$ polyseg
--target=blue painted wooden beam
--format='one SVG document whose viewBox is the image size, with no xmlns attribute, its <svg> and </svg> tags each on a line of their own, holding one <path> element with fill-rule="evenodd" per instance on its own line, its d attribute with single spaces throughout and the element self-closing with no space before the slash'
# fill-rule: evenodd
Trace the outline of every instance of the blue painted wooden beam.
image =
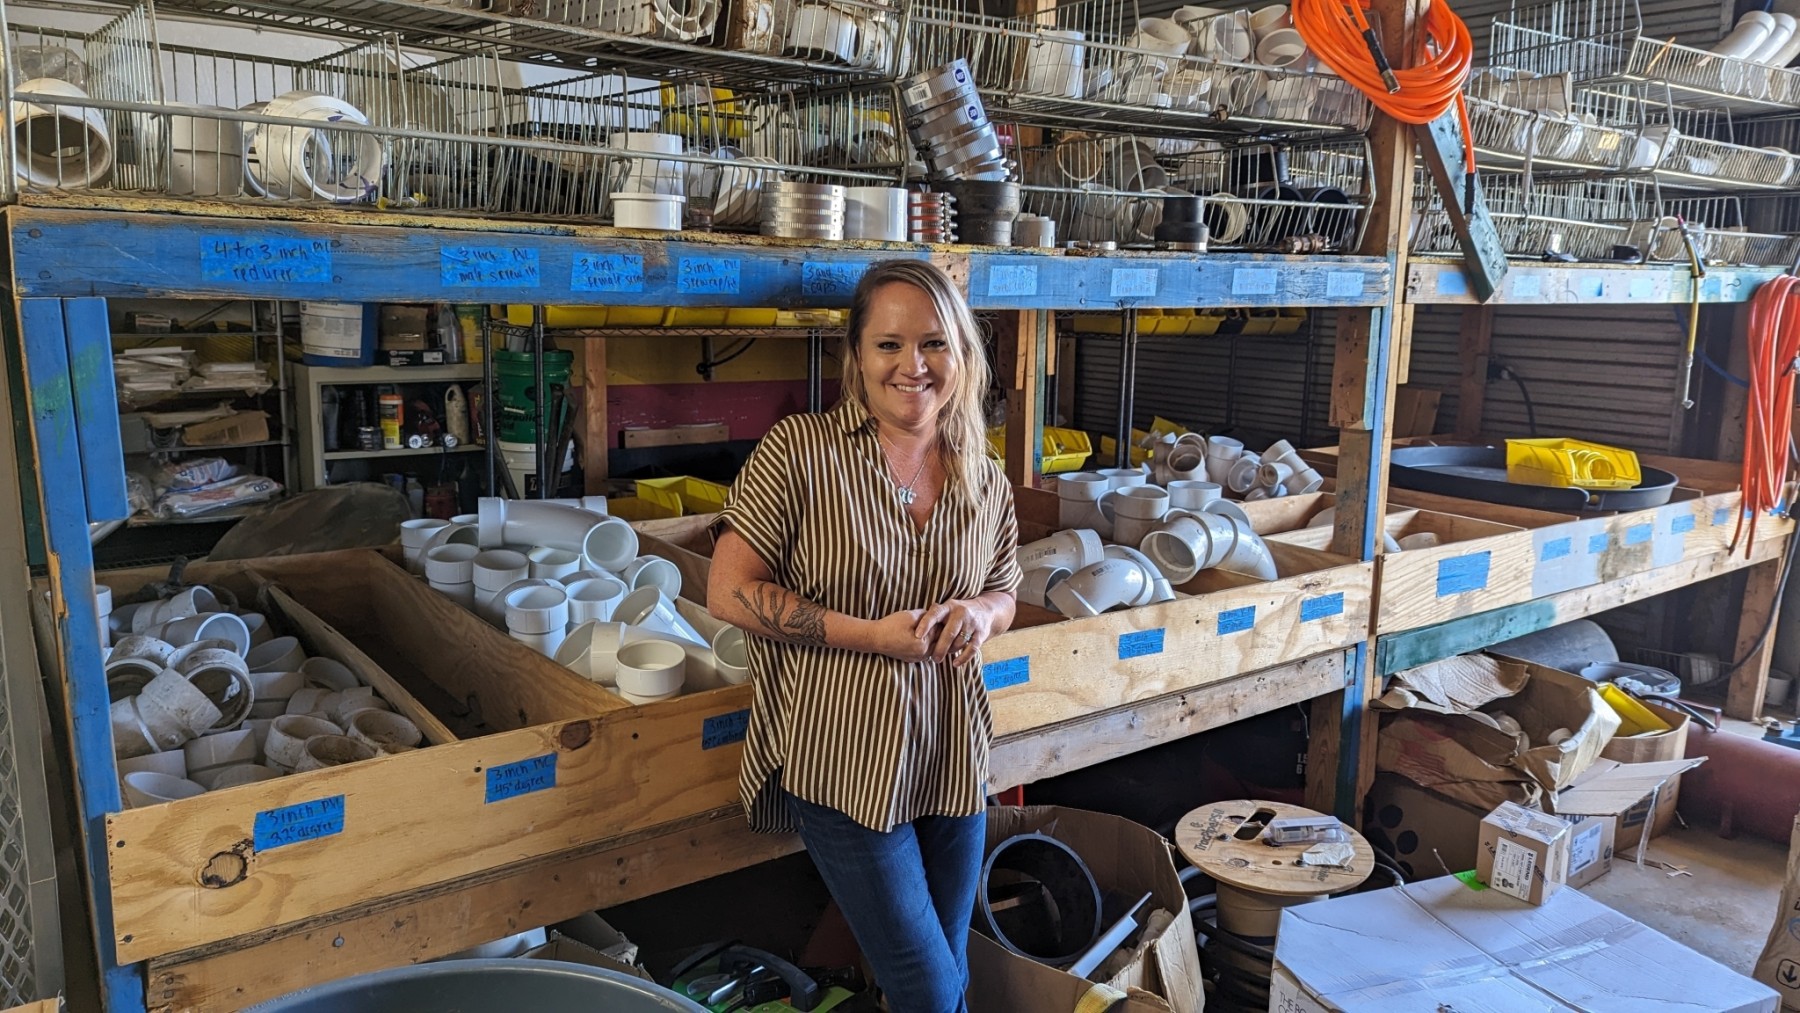
<svg viewBox="0 0 1800 1013">
<path fill-rule="evenodd" d="M 8 212 L 19 293 L 32 297 L 180 297 L 567 304 L 818 307 L 845 306 L 863 269 L 880 259 L 932 256 L 925 248 L 890 249 L 809 247 L 758 241 L 735 244 L 383 226 L 363 226 L 122 212 L 101 213 L 18 208 Z M 949 260 L 968 259 L 971 303 L 982 310 L 1145 307 L 1371 306 L 1386 303 L 1393 284 L 1391 269 L 1379 258 L 1312 258 L 1242 255 L 1064 257 L 1046 253 L 951 253 Z"/>
<path fill-rule="evenodd" d="M 1660 303 L 1687 304 L 1692 298 L 1694 280 L 1687 265 L 1548 264 L 1514 263 L 1504 283 L 1487 302 L 1491 305 L 1533 305 L 1588 306 Z M 1409 262 L 1406 283 L 1406 301 L 1415 304 L 1474 304 L 1478 301 L 1460 264 L 1415 258 Z M 1783 268 L 1708 266 L 1706 278 L 1699 280 L 1702 303 L 1734 303 L 1747 301 L 1759 285 L 1782 272 Z"/>
<path fill-rule="evenodd" d="M 98 393 L 75 388 L 95 383 L 93 371 L 72 372 L 71 352 L 84 361 L 93 355 L 94 334 L 70 335 L 64 326 L 70 315 L 60 300 L 24 299 L 19 302 L 26 401 L 37 464 L 36 483 L 43 516 L 58 660 L 65 675 L 77 800 L 82 827 L 95 943 L 102 973 L 102 994 L 108 1013 L 141 1013 L 145 1008 L 144 980 L 139 966 L 119 967 L 113 933 L 110 877 L 104 820 L 122 807 L 113 753 L 108 692 L 105 684 L 94 596 L 94 562 L 88 533 L 89 497 L 86 487 L 79 403 Z M 75 307 L 72 317 L 83 321 L 92 307 Z M 102 393 L 112 396 L 110 383 Z"/>
<path fill-rule="evenodd" d="M 64 323 L 78 435 L 81 443 L 81 465 L 89 521 L 124 520 L 129 514 L 110 332 L 105 300 L 90 298 L 68 300 L 63 303 Z"/>
</svg>

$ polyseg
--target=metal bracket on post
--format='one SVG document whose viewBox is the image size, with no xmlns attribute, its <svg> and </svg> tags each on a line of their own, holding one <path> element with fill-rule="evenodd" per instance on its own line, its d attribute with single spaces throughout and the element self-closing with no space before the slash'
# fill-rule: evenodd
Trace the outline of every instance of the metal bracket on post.
<svg viewBox="0 0 1800 1013">
<path fill-rule="evenodd" d="M 1414 128 L 1417 141 L 1462 248 L 1469 290 L 1478 301 L 1485 302 L 1496 293 L 1509 268 L 1505 253 L 1485 202 L 1478 179 L 1470 179 L 1455 111 L 1449 110 L 1430 123 Z"/>
</svg>

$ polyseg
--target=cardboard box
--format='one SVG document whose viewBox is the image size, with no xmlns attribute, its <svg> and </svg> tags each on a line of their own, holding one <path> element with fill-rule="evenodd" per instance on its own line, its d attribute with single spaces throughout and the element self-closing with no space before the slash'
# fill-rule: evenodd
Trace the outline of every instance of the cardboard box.
<svg viewBox="0 0 1800 1013">
<path fill-rule="evenodd" d="M 1376 769 L 1392 772 L 1453 799 L 1488 810 L 1506 801 L 1542 809 L 1544 796 L 1568 786 L 1597 759 L 1620 725 L 1619 717 L 1605 704 L 1591 682 L 1552 668 L 1488 655 L 1462 655 L 1397 673 L 1389 690 L 1372 706 L 1392 713 L 1381 721 Z M 1495 718 L 1502 713 L 1519 722 L 1522 737 L 1503 731 Z M 1568 737 L 1552 745 L 1551 734 L 1566 728 Z"/>
<path fill-rule="evenodd" d="M 1655 713 L 1671 726 L 1670 731 L 1634 736 L 1615 736 L 1601 753 L 1602 757 L 1625 763 L 1641 763 L 1674 760 L 1684 757 L 1690 726 L 1689 714 L 1653 701 L 1642 701 L 1643 705 Z M 1681 777 L 1672 776 L 1656 796 L 1650 831 L 1651 838 L 1662 835 L 1672 825 L 1680 793 Z M 1635 840 L 1642 822 L 1649 811 L 1640 812 L 1635 808 L 1620 817 L 1620 837 Z"/>
<path fill-rule="evenodd" d="M 526 951 L 522 956 L 532 959 L 553 960 L 603 968 L 634 976 L 647 981 L 653 980 L 649 974 L 640 967 L 611 958 L 584 943 L 552 930 L 548 942 Z"/>
<path fill-rule="evenodd" d="M 1622 763 L 1604 758 L 1597 760 L 1574 784 L 1551 799 L 1551 808 L 1567 817 L 1592 816 L 1612 824 L 1616 847 L 1630 854 L 1647 845 L 1652 833 L 1646 833 L 1648 817 L 1653 808 L 1661 809 L 1659 801 L 1671 780 L 1704 762 L 1704 756 L 1645 763 Z"/>
<path fill-rule="evenodd" d="M 1288 908 L 1282 913 L 1268 1009 L 1285 1013 L 1383 1013 L 1442 1010 L 1627 1011 L 1634 1013 L 1776 1013 L 1776 992 L 1573 890 L 1560 891 L 1542 906 L 1525 905 L 1496 891 L 1472 888 L 1453 876 Z"/>
<path fill-rule="evenodd" d="M 1477 856 L 1477 877 L 1491 888 L 1532 904 L 1541 904 L 1567 882 L 1570 864 L 1571 825 L 1567 821 L 1504 801 L 1482 820 Z"/>
<path fill-rule="evenodd" d="M 990 807 L 987 811 L 987 848 L 1021 833 L 1044 833 L 1070 846 L 1086 863 L 1103 892 L 1136 898 L 1151 892 L 1151 906 L 1171 916 L 1159 933 L 1145 931 L 1133 959 L 1102 982 L 1122 991 L 1138 989 L 1157 997 L 1142 1009 L 1168 1009 L 1176 1013 L 1198 1013 L 1204 1008 L 1204 993 L 1186 895 L 1172 861 L 1168 842 L 1154 831 L 1120 817 L 1060 807 Z M 971 1013 L 1029 1010 L 1069 1010 L 1094 984 L 1015 954 L 977 932 L 970 933 Z M 1109 968 L 1116 955 L 1100 968 Z"/>
<path fill-rule="evenodd" d="M 1481 823 L 1485 811 L 1420 787 L 1398 775 L 1385 773 L 1376 776 L 1370 794 L 1370 819 L 1364 827 L 1365 836 L 1397 861 L 1408 881 L 1474 870 Z"/>
<path fill-rule="evenodd" d="M 382 304 L 378 317 L 379 348 L 383 350 L 422 350 L 429 347 L 431 308 L 427 306 L 398 304 Z"/>
<path fill-rule="evenodd" d="M 1567 885 L 1577 889 L 1598 879 L 1611 870 L 1616 837 L 1616 819 L 1602 817 L 1583 817 L 1571 822 L 1570 855 Z"/>
<path fill-rule="evenodd" d="M 185 445 L 197 447 L 246 444 L 269 440 L 268 414 L 262 411 L 239 411 L 224 417 L 186 425 L 182 430 L 182 440 Z"/>
</svg>

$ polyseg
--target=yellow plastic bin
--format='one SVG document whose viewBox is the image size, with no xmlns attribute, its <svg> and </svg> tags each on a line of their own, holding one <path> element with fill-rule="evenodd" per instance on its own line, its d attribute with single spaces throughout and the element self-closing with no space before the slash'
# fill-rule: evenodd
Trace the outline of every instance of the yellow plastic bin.
<svg viewBox="0 0 1800 1013">
<path fill-rule="evenodd" d="M 605 306 L 571 305 L 546 305 L 545 310 L 545 326 L 552 328 L 595 328 L 607 326 L 609 308 Z M 508 304 L 505 308 L 505 317 L 508 323 L 517 326 L 529 326 L 533 324 L 534 306 L 530 304 Z"/>
<path fill-rule="evenodd" d="M 673 477 L 637 480 L 638 497 L 675 509 L 677 517 L 687 512 L 695 514 L 717 512 L 723 508 L 727 492 L 726 486 L 689 476 L 673 476 Z"/>
<path fill-rule="evenodd" d="M 1507 473 L 1509 482 L 1541 486 L 1593 489 L 1626 489 L 1636 487 L 1643 479 L 1636 453 L 1629 450 L 1573 439 L 1547 438 L 1507 440 Z"/>
<path fill-rule="evenodd" d="M 647 499 L 635 497 L 609 497 L 607 505 L 608 514 L 632 521 L 638 521 L 673 518 L 682 516 L 681 506 L 678 497 L 668 497 L 669 502 Z"/>
</svg>

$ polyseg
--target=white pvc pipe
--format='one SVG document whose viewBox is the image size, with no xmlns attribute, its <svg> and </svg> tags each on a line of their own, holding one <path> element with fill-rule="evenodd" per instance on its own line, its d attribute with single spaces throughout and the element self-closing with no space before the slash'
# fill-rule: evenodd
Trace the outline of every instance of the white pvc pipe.
<svg viewBox="0 0 1800 1013">
<path fill-rule="evenodd" d="M 662 641 L 639 641 L 623 645 L 617 652 L 616 682 L 620 691 L 642 698 L 659 699 L 679 693 L 685 680 L 687 655 L 682 646 Z"/>
<path fill-rule="evenodd" d="M 1049 590 L 1048 596 L 1061 614 L 1074 618 L 1093 617 L 1111 609 L 1129 605 L 1145 594 L 1149 581 L 1143 568 L 1129 559 L 1107 558 L 1098 563 L 1085 567 Z"/>
<path fill-rule="evenodd" d="M 680 614 L 673 601 L 656 587 L 643 587 L 631 592 L 614 609 L 614 619 L 625 623 L 689 640 L 703 647 L 710 647 L 707 640 Z"/>
<path fill-rule="evenodd" d="M 680 595 L 683 583 L 681 572 L 675 564 L 659 556 L 645 555 L 639 556 L 619 571 L 619 576 L 630 590 L 635 590 L 645 587 L 656 587 L 672 600 Z"/>
<path fill-rule="evenodd" d="M 1211 543 L 1210 535 L 1197 518 L 1187 514 L 1181 514 L 1167 519 L 1144 539 L 1141 549 L 1164 576 L 1174 584 L 1182 584 L 1196 576 L 1206 563 Z"/>
<path fill-rule="evenodd" d="M 1173 600 L 1175 596 L 1167 579 L 1149 558 L 1137 548 L 1125 545 L 1109 545 L 1104 552 L 1108 558 L 1127 560 L 1138 566 L 1144 573 L 1146 580 L 1145 590 L 1132 605 L 1139 606 Z"/>
<path fill-rule="evenodd" d="M 589 511 L 547 502 L 484 497 L 479 502 L 479 543 L 489 549 L 508 545 L 547 546 L 584 554 L 592 564 L 607 570 L 619 570 L 638 554 L 636 534 L 625 521 Z"/>
<path fill-rule="evenodd" d="M 1219 564 L 1219 568 L 1256 577 L 1263 580 L 1274 580 L 1279 576 L 1275 563 L 1263 539 L 1246 525 L 1234 518 L 1228 518 L 1238 534 L 1230 554 Z"/>
<path fill-rule="evenodd" d="M 749 679 L 747 637 L 742 629 L 728 625 L 723 627 L 714 635 L 712 647 L 715 661 L 715 667 L 720 677 L 729 684 L 737 685 L 745 682 Z"/>
</svg>

